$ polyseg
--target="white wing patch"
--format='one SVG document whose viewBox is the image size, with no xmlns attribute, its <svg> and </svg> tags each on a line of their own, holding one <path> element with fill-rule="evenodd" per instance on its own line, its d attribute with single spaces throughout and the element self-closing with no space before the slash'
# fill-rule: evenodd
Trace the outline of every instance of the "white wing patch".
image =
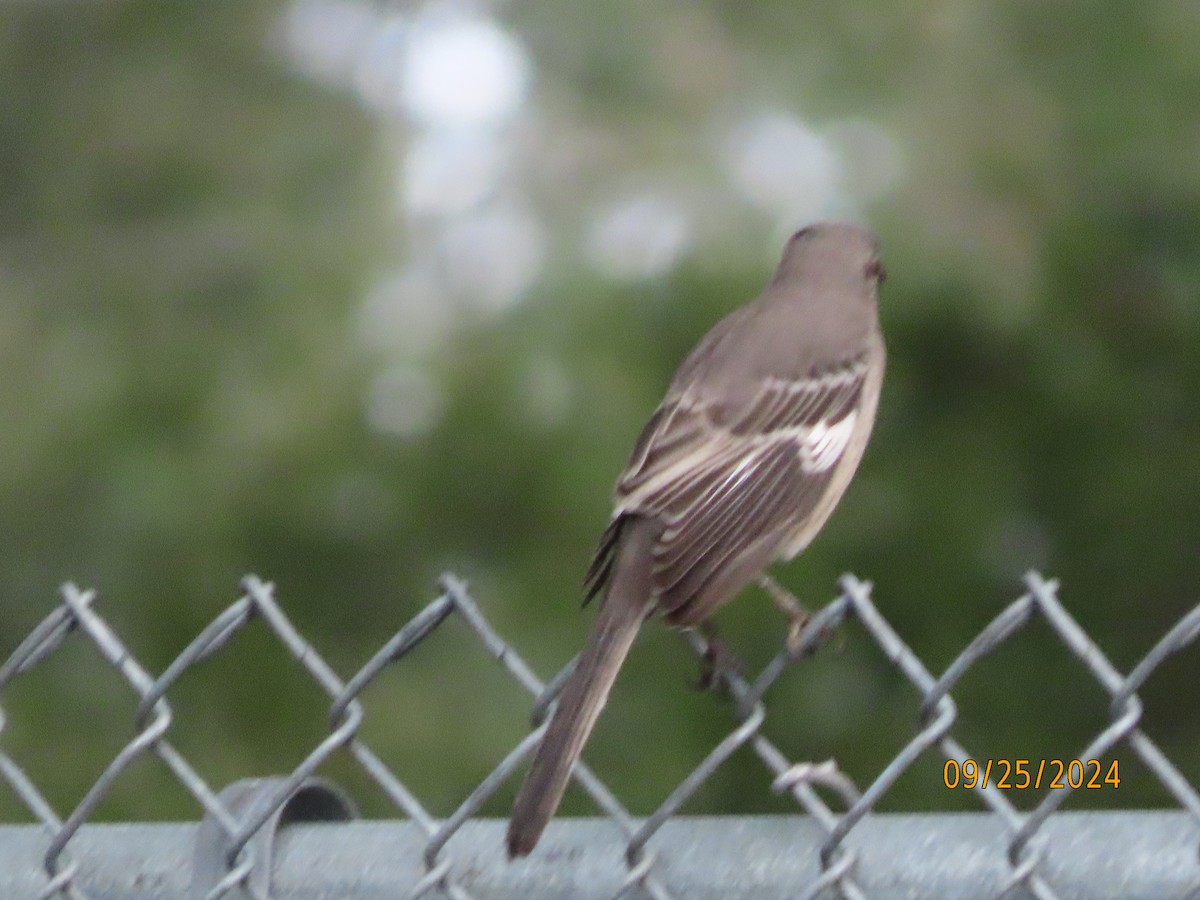
<svg viewBox="0 0 1200 900">
<path fill-rule="evenodd" d="M 799 435 L 800 445 L 798 453 L 803 471 L 807 474 L 817 474 L 832 468 L 842 456 L 850 440 L 857 417 L 857 411 L 852 411 L 841 419 L 832 423 L 822 421 Z"/>
</svg>

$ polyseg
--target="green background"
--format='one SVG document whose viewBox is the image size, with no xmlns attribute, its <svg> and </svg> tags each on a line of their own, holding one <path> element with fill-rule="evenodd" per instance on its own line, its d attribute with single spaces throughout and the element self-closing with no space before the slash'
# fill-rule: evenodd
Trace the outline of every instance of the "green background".
<svg viewBox="0 0 1200 900">
<path fill-rule="evenodd" d="M 1062 601 L 1123 672 L 1200 598 L 1200 14 L 1189 0 L 1092 3 L 669 2 L 516 0 L 499 8 L 339 5 L 368 17 L 489 16 L 524 53 L 528 88 L 503 128 L 507 161 L 484 203 L 514 202 L 543 235 L 536 279 L 503 303 L 475 303 L 461 259 L 433 269 L 458 288 L 393 313 L 394 336 L 364 312 L 405 261 L 431 259 L 458 215 L 406 213 L 396 174 L 428 123 L 379 103 L 353 76 L 314 73 L 288 45 L 286 24 L 322 3 L 8 3 L 0 13 L 0 655 L 7 655 L 54 604 L 63 580 L 98 589 L 97 607 L 145 667 L 157 673 L 230 601 L 247 571 L 276 582 L 283 609 L 344 678 L 436 594 L 436 575 L 449 568 L 467 579 L 486 616 L 544 678 L 576 652 L 591 612 L 579 613 L 580 580 L 608 515 L 611 484 L 678 361 L 714 320 L 761 289 L 787 230 L 813 214 L 860 216 L 881 233 L 889 274 L 881 306 L 891 361 L 874 438 L 855 483 L 817 544 L 776 575 L 813 607 L 832 598 L 843 570 L 874 581 L 877 605 L 935 675 L 1021 590 L 1030 567 L 1062 580 Z M 454 620 L 366 690 L 363 737 L 439 816 L 449 814 L 525 732 L 529 700 Z M 326 734 L 322 696 L 259 624 L 172 689 L 172 739 L 212 784 L 290 769 Z M 784 677 L 769 693 L 766 732 L 794 761 L 833 758 L 864 788 L 916 730 L 919 698 L 854 623 L 824 653 Z M 658 625 L 645 630 L 586 755 L 635 813 L 649 813 L 732 725 L 726 706 L 687 687 L 697 667 L 680 638 Z M 1 742 L 64 816 L 133 733 L 134 695 L 78 636 L 4 692 Z M 1108 721 L 1107 696 L 1044 624 L 1036 621 L 962 680 L 955 736 L 979 757 L 1074 758 Z M 759 110 L 776 111 L 822 135 L 874 134 L 889 152 L 843 168 L 829 203 L 788 216 L 749 201 L 732 184 L 719 133 Z M 673 264 L 645 277 L 615 277 L 587 262 L 588 225 L 610 196 L 683 196 L 690 237 Z M 1200 775 L 1199 653 L 1167 662 L 1143 689 L 1144 728 L 1195 783 Z M 158 763 L 144 762 L 123 776 L 96 819 L 196 818 L 200 810 Z M 751 752 L 743 750 L 684 807 L 689 813 L 791 810 Z M 784 623 L 762 595 L 754 590 L 717 616 L 724 638 L 751 674 L 781 646 Z M 940 758 L 929 754 L 881 802 L 885 809 L 977 808 L 973 798 L 941 787 Z M 1122 787 L 1072 798 L 1070 807 L 1163 805 L 1169 797 L 1122 745 Z M 323 770 L 348 784 L 370 815 L 394 814 L 347 760 Z M 30 820 L 11 792 L 0 789 L 0 820 Z M 376 403 L 417 423 L 381 428 Z M 579 815 L 595 808 L 575 791 L 563 808 Z M 505 813 L 512 783 L 484 811 Z"/>
</svg>

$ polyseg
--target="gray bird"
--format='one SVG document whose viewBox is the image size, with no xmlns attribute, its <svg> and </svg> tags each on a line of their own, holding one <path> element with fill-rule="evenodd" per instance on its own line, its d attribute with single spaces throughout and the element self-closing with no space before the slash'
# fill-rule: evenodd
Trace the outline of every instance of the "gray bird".
<svg viewBox="0 0 1200 900">
<path fill-rule="evenodd" d="M 682 362 L 662 402 L 641 433 L 617 485 L 614 511 L 586 578 L 589 597 L 603 592 L 604 600 L 575 669 L 560 694 L 550 722 L 514 806 L 506 838 L 510 858 L 530 853 L 559 804 L 572 770 L 644 619 L 657 609 L 671 625 L 690 627 L 703 622 L 775 561 L 792 559 L 812 541 L 836 506 L 858 466 L 872 430 L 885 367 L 885 349 L 877 314 L 877 290 L 884 277 L 876 236 L 853 225 L 826 223 L 805 228 L 790 237 L 775 275 L 760 297 L 721 320 Z"/>
</svg>

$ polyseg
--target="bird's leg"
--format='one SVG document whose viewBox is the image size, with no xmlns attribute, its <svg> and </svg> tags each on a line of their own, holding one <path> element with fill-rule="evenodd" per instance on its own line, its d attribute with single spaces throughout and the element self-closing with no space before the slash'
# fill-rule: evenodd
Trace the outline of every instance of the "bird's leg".
<svg viewBox="0 0 1200 900">
<path fill-rule="evenodd" d="M 801 633 L 811 617 L 809 613 L 792 593 L 780 585 L 770 575 L 762 574 L 757 582 L 769 595 L 776 606 L 788 620 L 788 627 L 784 645 L 792 659 L 799 659 L 804 653 L 800 641 Z"/>
<path fill-rule="evenodd" d="M 700 660 L 700 670 L 698 678 L 693 687 L 700 692 L 715 689 L 720 683 L 722 674 L 727 673 L 741 674 L 742 668 L 741 662 L 717 635 L 718 630 L 714 621 L 709 619 L 698 624 L 697 629 L 705 641 L 706 646 Z"/>
</svg>

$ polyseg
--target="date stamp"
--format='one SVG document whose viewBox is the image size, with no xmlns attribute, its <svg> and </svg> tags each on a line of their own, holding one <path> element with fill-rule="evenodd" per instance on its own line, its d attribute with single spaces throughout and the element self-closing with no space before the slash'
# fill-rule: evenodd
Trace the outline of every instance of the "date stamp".
<svg viewBox="0 0 1200 900">
<path fill-rule="evenodd" d="M 948 760 L 943 768 L 943 779 L 945 787 L 952 790 L 994 787 L 1003 790 L 1040 789 L 1044 786 L 1050 789 L 1087 789 L 1118 788 L 1120 784 L 1119 761 L 1114 759 L 1106 763 L 1096 759 L 1084 760 L 1040 759 L 1042 760 L 996 758 L 979 761 L 972 759 L 962 761 Z"/>
</svg>

